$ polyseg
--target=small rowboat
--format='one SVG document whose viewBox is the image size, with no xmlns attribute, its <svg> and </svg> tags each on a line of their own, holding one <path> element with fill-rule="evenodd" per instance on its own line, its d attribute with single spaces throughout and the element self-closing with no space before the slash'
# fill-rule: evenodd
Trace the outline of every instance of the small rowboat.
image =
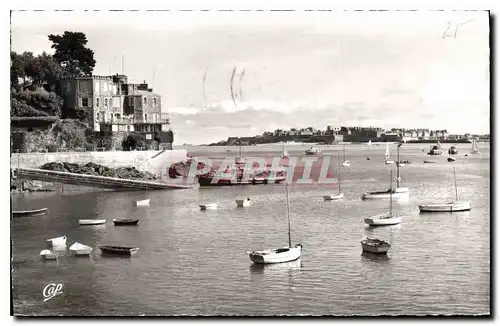
<svg viewBox="0 0 500 326">
<path fill-rule="evenodd" d="M 456 160 L 457 159 L 451 156 L 447 158 L 447 161 L 450 162 L 455 162 Z"/>
<path fill-rule="evenodd" d="M 136 201 L 136 206 L 138 207 L 145 206 L 149 206 L 150 204 L 150 200 L 148 197 L 148 199 Z"/>
<path fill-rule="evenodd" d="M 66 242 L 67 238 L 65 234 L 64 236 L 48 239 L 46 241 L 49 246 L 57 247 L 61 247 L 66 245 Z"/>
<path fill-rule="evenodd" d="M 105 254 L 125 255 L 129 256 L 134 254 L 138 252 L 139 248 L 135 247 L 123 246 L 122 246 L 100 245 L 99 247 L 102 253 Z"/>
<path fill-rule="evenodd" d="M 80 225 L 96 225 L 103 224 L 107 221 L 104 219 L 80 219 L 79 222 Z"/>
<path fill-rule="evenodd" d="M 387 254 L 387 253 L 391 246 L 390 244 L 382 240 L 370 238 L 361 241 L 362 248 L 364 252 L 367 252 L 375 254 Z"/>
<path fill-rule="evenodd" d="M 248 199 L 243 199 L 235 200 L 235 201 L 237 205 L 237 207 L 250 207 L 251 203 L 251 202 L 250 198 L 246 198 Z"/>
<path fill-rule="evenodd" d="M 58 254 L 57 253 L 47 249 L 40 251 L 40 255 L 43 259 L 48 260 L 56 260 L 58 258 Z"/>
<path fill-rule="evenodd" d="M 123 218 L 125 219 L 113 219 L 114 226 L 115 225 L 137 225 L 139 220 L 140 219 L 129 219 Z"/>
<path fill-rule="evenodd" d="M 201 210 L 214 210 L 218 208 L 218 203 L 208 203 L 210 204 L 200 205 L 199 205 Z"/>
<path fill-rule="evenodd" d="M 338 200 L 344 198 L 344 194 L 342 193 L 337 193 L 339 194 L 328 195 L 324 195 L 323 198 L 325 201 L 334 200 Z"/>
<path fill-rule="evenodd" d="M 76 242 L 71 246 L 70 245 L 69 249 L 74 255 L 79 256 L 89 256 L 93 249 L 92 248 L 83 244 Z"/>
<path fill-rule="evenodd" d="M 428 160 L 424 160 L 423 163 L 438 163 L 436 161 Z"/>
<path fill-rule="evenodd" d="M 46 213 L 47 212 L 47 208 L 42 208 L 40 209 L 33 210 L 19 211 L 12 211 L 12 215 L 15 217 L 30 216 L 42 215 Z"/>
</svg>

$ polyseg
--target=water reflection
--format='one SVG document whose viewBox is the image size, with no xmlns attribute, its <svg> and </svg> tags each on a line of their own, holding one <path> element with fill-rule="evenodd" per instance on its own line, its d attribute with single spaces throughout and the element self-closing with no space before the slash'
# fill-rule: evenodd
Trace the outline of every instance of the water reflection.
<svg viewBox="0 0 500 326">
<path fill-rule="evenodd" d="M 368 260 L 380 262 L 385 262 L 389 261 L 390 257 L 386 254 L 376 254 L 363 251 L 362 252 L 361 257 L 362 255 L 362 260 Z"/>
<path fill-rule="evenodd" d="M 260 264 L 256 263 L 252 264 L 249 268 L 251 272 L 256 274 L 273 273 L 286 272 L 291 271 L 300 270 L 303 266 L 299 258 L 298 260 L 290 262 L 285 263 L 269 264 Z"/>
</svg>

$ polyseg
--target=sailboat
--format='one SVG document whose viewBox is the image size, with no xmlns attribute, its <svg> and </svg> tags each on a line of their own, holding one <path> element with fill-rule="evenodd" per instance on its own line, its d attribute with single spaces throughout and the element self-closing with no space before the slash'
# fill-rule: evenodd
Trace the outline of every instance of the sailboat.
<svg viewBox="0 0 500 326">
<path fill-rule="evenodd" d="M 282 145 L 281 158 L 288 158 L 289 156 L 289 154 L 287 150 L 285 149 L 284 144 L 283 142 Z"/>
<path fill-rule="evenodd" d="M 238 157 L 235 158 L 235 164 L 238 165 L 244 164 L 244 162 L 241 155 L 241 142 L 239 142 L 239 153 Z"/>
<path fill-rule="evenodd" d="M 372 144 L 371 138 L 367 144 L 369 146 L 373 145 Z"/>
<path fill-rule="evenodd" d="M 369 218 L 364 219 L 365 223 L 371 226 L 378 226 L 393 225 L 398 224 L 402 221 L 402 216 L 398 214 L 393 212 L 392 205 L 392 193 L 391 191 L 390 200 L 390 211 L 387 213 L 380 214 Z M 390 176 L 390 186 L 392 189 L 392 171 L 391 169 Z"/>
<path fill-rule="evenodd" d="M 345 155 L 345 144 L 343 147 L 343 161 L 342 166 L 347 167 L 351 165 L 351 162 L 350 161 L 345 159 L 346 158 Z"/>
<path fill-rule="evenodd" d="M 478 154 L 480 153 L 478 144 L 477 144 L 476 140 L 473 140 L 472 143 L 472 149 L 471 154 Z"/>
<path fill-rule="evenodd" d="M 397 182 L 397 186 L 393 191 L 391 182 L 391 188 L 385 191 L 381 191 L 369 192 L 364 193 L 361 198 L 364 200 L 367 199 L 379 199 L 392 197 L 399 198 L 403 198 L 409 196 L 409 187 L 400 187 L 401 178 L 400 175 L 400 166 L 401 165 L 397 164 L 397 174 L 396 178 Z M 399 150 L 401 146 L 401 142 L 397 147 L 397 157 L 399 162 Z"/>
<path fill-rule="evenodd" d="M 455 184 L 455 189 L 456 197 L 454 201 L 448 203 L 440 204 L 431 204 L 419 205 L 420 212 L 450 212 L 467 211 L 471 211 L 471 201 L 459 201 L 457 186 L 456 177 L 455 167 L 453 168 Z"/>
<path fill-rule="evenodd" d="M 340 159 L 337 155 L 338 167 L 338 192 L 337 194 L 329 195 L 325 195 L 323 196 L 324 200 L 336 200 L 344 198 L 344 194 L 341 191 L 341 187 L 340 168 Z"/>
<path fill-rule="evenodd" d="M 396 163 L 392 160 L 390 160 L 390 155 L 389 142 L 386 143 L 385 157 L 386 161 L 385 159 L 385 164 L 393 164 Z"/>
<path fill-rule="evenodd" d="M 286 192 L 287 208 L 288 230 L 288 238 L 289 242 L 288 247 L 283 247 L 275 249 L 258 250 L 250 251 L 246 251 L 249 257 L 252 262 L 260 264 L 266 264 L 283 263 L 298 260 L 301 256 L 302 248 L 302 244 L 297 244 L 292 247 L 291 240 L 291 233 L 290 212 L 288 190 L 288 183 L 286 183 Z"/>
</svg>

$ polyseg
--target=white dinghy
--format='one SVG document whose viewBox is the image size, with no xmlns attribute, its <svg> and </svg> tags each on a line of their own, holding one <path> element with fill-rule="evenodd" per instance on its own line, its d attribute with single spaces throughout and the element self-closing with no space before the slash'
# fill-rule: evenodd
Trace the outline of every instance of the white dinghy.
<svg viewBox="0 0 500 326">
<path fill-rule="evenodd" d="M 212 203 L 200 205 L 199 206 L 201 210 L 216 210 L 218 207 L 218 203 L 214 202 L 215 203 Z"/>
<path fill-rule="evenodd" d="M 390 159 L 390 153 L 389 142 L 386 143 L 385 158 L 385 164 L 394 164 L 395 162 L 395 161 Z"/>
<path fill-rule="evenodd" d="M 373 216 L 369 218 L 365 218 L 364 221 L 367 224 L 371 226 L 380 226 L 395 225 L 400 223 L 403 217 L 398 214 L 393 212 L 392 207 L 392 194 L 391 192 L 390 201 L 390 209 L 388 213 L 385 213 Z M 392 187 L 392 169 L 390 175 L 390 179 L 391 189 Z"/>
<path fill-rule="evenodd" d="M 40 255 L 43 259 L 48 260 L 56 260 L 58 257 L 58 253 L 52 251 L 47 249 L 40 251 Z"/>
<path fill-rule="evenodd" d="M 79 256 L 85 256 L 90 255 L 91 251 L 92 253 L 93 248 L 77 242 L 74 243 L 74 244 L 69 247 L 69 249 L 74 255 Z"/>
<path fill-rule="evenodd" d="M 106 220 L 104 219 L 80 219 L 79 222 L 80 225 L 96 225 L 105 224 Z"/>
<path fill-rule="evenodd" d="M 66 241 L 67 239 L 66 235 L 58 237 L 45 240 L 49 246 L 56 247 L 61 247 L 66 246 Z"/>
<path fill-rule="evenodd" d="M 251 203 L 251 202 L 250 198 L 245 198 L 247 199 L 241 199 L 235 200 L 235 201 L 237 205 L 237 207 L 241 208 L 244 207 L 250 207 Z"/>
<path fill-rule="evenodd" d="M 351 162 L 348 160 L 346 160 L 345 149 L 345 144 L 343 147 L 343 155 L 342 162 L 343 160 L 342 166 L 346 167 L 350 167 L 351 166 Z"/>
<path fill-rule="evenodd" d="M 150 204 L 150 198 L 147 199 L 136 201 L 136 206 L 139 207 L 149 206 Z"/>
<path fill-rule="evenodd" d="M 275 249 L 260 250 L 248 251 L 247 253 L 251 261 L 255 263 L 262 264 L 268 264 L 283 263 L 298 260 L 301 256 L 302 248 L 302 244 L 291 245 L 291 233 L 290 214 L 288 192 L 288 183 L 286 183 L 287 212 L 288 226 L 288 233 L 289 243 L 288 247 L 283 247 Z"/>
<path fill-rule="evenodd" d="M 336 194 L 324 195 L 323 198 L 326 201 L 335 200 L 339 200 L 343 198 L 344 198 L 344 194 L 341 191 L 341 181 L 340 172 L 340 161 L 339 157 L 337 157 L 338 165 L 338 193 Z"/>
<path fill-rule="evenodd" d="M 457 200 L 446 203 L 429 204 L 419 205 L 420 212 L 448 212 L 471 211 L 471 201 L 459 201 L 456 177 L 455 166 L 453 169 L 454 174 L 456 199 Z"/>
</svg>

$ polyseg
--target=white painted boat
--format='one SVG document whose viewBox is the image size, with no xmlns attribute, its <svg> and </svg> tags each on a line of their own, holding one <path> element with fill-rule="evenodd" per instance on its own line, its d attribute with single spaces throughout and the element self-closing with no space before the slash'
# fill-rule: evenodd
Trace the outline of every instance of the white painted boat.
<svg viewBox="0 0 500 326">
<path fill-rule="evenodd" d="M 283 263 L 298 260 L 301 256 L 302 248 L 302 244 L 298 244 L 292 247 L 291 246 L 282 248 L 261 250 L 249 251 L 247 253 L 251 261 L 255 263 L 264 264 L 268 264 Z"/>
<path fill-rule="evenodd" d="M 75 242 L 71 247 L 70 245 L 69 249 L 74 255 L 81 256 L 90 255 L 91 251 L 92 253 L 93 248 L 77 242 Z"/>
<path fill-rule="evenodd" d="M 471 211 L 471 201 L 460 201 L 458 195 L 458 191 L 456 177 L 455 166 L 453 169 L 454 174 L 455 186 L 455 190 L 456 196 L 455 201 L 445 203 L 427 204 L 419 205 L 420 212 L 448 212 Z"/>
<path fill-rule="evenodd" d="M 286 189 L 287 212 L 288 228 L 288 241 L 289 239 L 288 247 L 283 247 L 275 249 L 258 250 L 250 251 L 246 251 L 250 259 L 253 263 L 262 264 L 269 264 L 284 263 L 297 260 L 301 257 L 302 249 L 302 244 L 297 244 L 292 247 L 291 240 L 291 231 L 290 214 L 290 210 L 288 194 L 288 183 L 285 183 Z"/>
<path fill-rule="evenodd" d="M 430 204 L 420 205 L 418 206 L 421 213 L 422 212 L 449 212 L 470 211 L 471 209 L 471 201 L 454 201 L 452 202 L 440 204 Z"/>
<path fill-rule="evenodd" d="M 208 203 L 210 204 L 199 205 L 200 209 L 203 210 L 214 210 L 218 208 L 218 203 Z"/>
<path fill-rule="evenodd" d="M 402 218 L 403 217 L 392 213 L 383 213 L 369 218 L 365 218 L 364 221 L 367 224 L 371 226 L 378 226 L 395 225 L 401 223 Z"/>
<path fill-rule="evenodd" d="M 343 198 L 344 198 L 344 194 L 341 191 L 341 178 L 340 173 L 341 175 L 340 160 L 340 159 L 337 155 L 338 167 L 337 173 L 338 175 L 338 192 L 339 193 L 335 194 L 324 195 L 323 198 L 325 201 L 334 200 L 339 200 Z"/>
<path fill-rule="evenodd" d="M 392 193 L 391 191 L 390 200 L 390 209 L 388 213 L 384 213 L 370 217 L 371 218 L 365 218 L 364 221 L 367 224 L 371 226 L 378 226 L 395 225 L 400 223 L 402 219 L 402 216 L 393 212 L 392 207 Z M 392 171 L 391 169 L 390 176 L 390 186 L 392 189 Z"/>
<path fill-rule="evenodd" d="M 386 143 L 385 156 L 385 164 L 394 164 L 395 162 L 395 161 L 390 159 L 390 153 L 389 142 Z"/>
<path fill-rule="evenodd" d="M 40 255 L 43 259 L 48 260 L 56 260 L 58 258 L 58 254 L 57 253 L 47 249 L 40 251 Z"/>
<path fill-rule="evenodd" d="M 362 249 L 365 253 L 366 252 L 377 254 L 387 254 L 391 246 L 390 244 L 382 240 L 367 237 L 367 239 L 361 241 Z"/>
<path fill-rule="evenodd" d="M 250 198 L 245 198 L 247 199 L 241 199 L 235 200 L 235 201 L 237 205 L 237 207 L 250 207 L 251 203 L 251 202 Z"/>
<path fill-rule="evenodd" d="M 150 204 L 150 198 L 147 199 L 136 201 L 136 206 L 138 207 L 149 206 Z"/>
<path fill-rule="evenodd" d="M 321 152 L 320 151 L 319 149 L 315 147 L 312 147 L 305 151 L 306 156 L 307 155 L 317 155 Z"/>
<path fill-rule="evenodd" d="M 58 237 L 45 240 L 49 246 L 57 247 L 61 247 L 66 245 L 66 241 L 67 239 L 66 235 Z"/>
<path fill-rule="evenodd" d="M 339 200 L 343 198 L 344 198 L 344 194 L 342 193 L 337 193 L 339 194 L 325 195 L 323 196 L 324 200 Z"/>
<path fill-rule="evenodd" d="M 106 220 L 104 219 L 80 219 L 79 222 L 80 225 L 94 225 L 105 224 Z"/>
</svg>

